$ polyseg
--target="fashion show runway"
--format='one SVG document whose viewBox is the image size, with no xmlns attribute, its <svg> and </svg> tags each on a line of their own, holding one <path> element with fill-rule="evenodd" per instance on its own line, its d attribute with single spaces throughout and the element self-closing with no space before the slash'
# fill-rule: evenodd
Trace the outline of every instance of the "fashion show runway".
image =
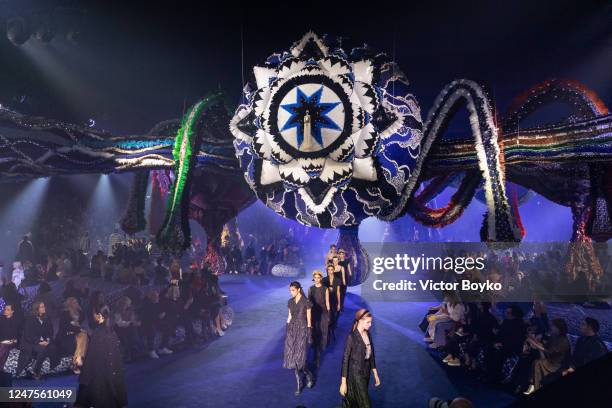
<svg viewBox="0 0 612 408">
<path fill-rule="evenodd" d="M 375 391 L 371 385 L 370 395 L 374 407 L 426 407 L 430 396 L 449 398 L 460 395 L 470 398 L 477 407 L 503 407 L 513 400 L 509 395 L 480 383 L 474 379 L 465 375 L 462 369 L 443 366 L 429 354 L 422 340 L 423 335 L 418 326 L 429 304 L 421 303 L 387 303 L 367 304 L 360 298 L 358 287 L 348 292 L 344 313 L 340 318 L 336 342 L 323 354 L 314 389 L 305 389 L 299 397 L 294 396 L 295 382 L 293 371 L 282 368 L 283 349 L 290 279 L 267 277 L 223 276 L 221 280 L 222 289 L 229 295 L 230 303 L 235 313 L 234 322 L 224 337 L 218 338 L 202 347 L 187 350 L 156 360 L 146 360 L 126 365 L 126 375 L 130 407 L 244 407 L 289 408 L 301 406 L 309 408 L 324 408 L 340 406 L 341 402 L 339 392 L 341 362 L 344 340 L 350 328 L 355 311 L 361 307 L 366 307 L 373 312 L 374 322 L 372 330 L 378 369 L 382 385 Z M 59 376 L 47 378 L 39 382 L 31 380 L 15 381 L 17 386 L 77 386 L 77 376 Z M 310 285 L 310 279 L 300 279 L 306 291 Z"/>
</svg>

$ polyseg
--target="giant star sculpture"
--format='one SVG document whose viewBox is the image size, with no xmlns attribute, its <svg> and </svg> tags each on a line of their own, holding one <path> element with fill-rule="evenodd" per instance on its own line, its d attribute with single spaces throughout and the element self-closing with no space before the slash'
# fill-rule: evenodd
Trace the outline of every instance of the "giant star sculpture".
<svg viewBox="0 0 612 408">
<path fill-rule="evenodd" d="M 296 102 L 280 106 L 291 115 L 280 131 L 284 131 L 295 127 L 297 131 L 297 144 L 299 149 L 304 140 L 304 119 L 306 115 L 310 115 L 311 127 L 311 135 L 320 146 L 324 147 L 321 131 L 324 127 L 340 131 L 341 129 L 328 115 L 340 102 L 327 103 L 321 102 L 321 98 L 323 90 L 323 85 L 316 91 L 308 97 L 298 86 L 296 93 Z"/>
</svg>

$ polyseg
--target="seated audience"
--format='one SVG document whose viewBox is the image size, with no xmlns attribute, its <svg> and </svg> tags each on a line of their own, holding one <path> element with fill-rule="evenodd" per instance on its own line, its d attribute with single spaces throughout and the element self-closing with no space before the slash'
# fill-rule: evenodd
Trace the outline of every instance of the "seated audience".
<svg viewBox="0 0 612 408">
<path fill-rule="evenodd" d="M 72 368 L 75 373 L 78 374 L 83 363 L 83 358 L 86 352 L 88 339 L 87 334 L 82 328 L 81 325 L 85 317 L 79 304 L 75 298 L 70 297 L 65 300 L 63 305 L 63 309 L 60 315 L 58 332 L 55 338 L 55 345 L 60 357 L 72 355 Z"/>
<path fill-rule="evenodd" d="M 139 342 L 138 331 L 140 324 L 137 318 L 131 299 L 127 296 L 122 296 L 114 303 L 112 318 L 112 325 L 120 341 L 124 359 L 126 361 L 131 361 L 138 349 Z"/>
<path fill-rule="evenodd" d="M 438 348 L 446 345 L 447 332 L 453 331 L 461 325 L 465 323 L 465 316 L 466 310 L 464 304 L 459 301 L 456 296 L 449 296 L 445 302 L 441 305 L 436 313 L 428 316 L 429 324 L 427 331 L 427 336 L 425 339 L 426 342 L 431 342 L 430 348 Z"/>
<path fill-rule="evenodd" d="M 59 312 L 59 307 L 56 298 L 52 292 L 51 286 L 47 282 L 43 282 L 39 285 L 36 296 L 34 298 L 34 302 L 38 301 L 45 304 L 46 312 L 47 316 L 53 321 L 58 316 Z"/>
<path fill-rule="evenodd" d="M 0 372 L 5 364 L 11 349 L 16 348 L 22 331 L 23 321 L 21 317 L 15 314 L 14 308 L 12 304 L 6 303 L 1 317 L 0 315 Z"/>
<path fill-rule="evenodd" d="M 174 333 L 172 331 L 173 328 L 166 313 L 163 308 L 159 298 L 159 292 L 155 289 L 151 289 L 148 293 L 142 304 L 141 309 L 139 314 L 141 319 L 143 332 L 145 340 L 145 345 L 151 358 L 155 359 L 159 358 L 159 354 L 171 354 L 174 352 L 168 348 L 171 337 Z M 156 350 L 155 345 L 155 338 L 157 333 L 161 333 L 161 348 Z"/>
<path fill-rule="evenodd" d="M 532 383 L 525 394 L 530 394 L 541 387 L 546 377 L 560 372 L 569 362 L 571 347 L 567 335 L 567 323 L 562 319 L 552 319 L 550 328 L 551 330 L 551 335 L 549 339 L 543 343 L 532 337 L 528 337 L 529 344 L 540 351 L 541 358 L 534 362 L 532 376 Z"/>
<path fill-rule="evenodd" d="M 526 327 L 523 318 L 523 313 L 519 307 L 515 306 L 508 306 L 505 312 L 505 317 L 496 333 L 493 344 L 485 352 L 485 357 L 486 371 L 488 379 L 495 382 L 499 380 L 503 364 L 506 359 L 510 357 L 517 357 L 522 352 L 523 346 L 526 336 Z"/>
<path fill-rule="evenodd" d="M 587 364 L 592 361 L 605 355 L 608 351 L 606 346 L 598 335 L 600 327 L 599 322 L 595 319 L 587 316 L 583 321 L 580 328 L 581 334 L 577 341 L 571 360 L 570 367 L 562 373 L 566 375 Z"/>
<path fill-rule="evenodd" d="M 33 379 L 39 379 L 42 364 L 46 358 L 50 358 L 52 368 L 57 365 L 57 355 L 53 341 L 53 326 L 46 314 L 45 304 L 41 302 L 35 302 L 32 307 L 32 314 L 25 319 L 23 335 L 20 345 L 20 352 L 16 372 L 19 376 L 30 362 L 34 355 L 36 359 L 33 369 Z"/>
<path fill-rule="evenodd" d="M 499 326 L 498 322 L 491 312 L 491 304 L 488 302 L 481 302 L 476 305 L 470 305 L 470 312 L 473 308 L 475 313 L 470 313 L 470 320 L 464 330 L 460 330 L 452 335 L 449 339 L 446 347 L 448 354 L 443 361 L 450 366 L 461 366 L 459 356 L 461 352 L 459 344 L 465 342 L 464 353 L 464 358 L 466 366 L 471 370 L 476 369 L 476 360 L 480 351 L 492 346 L 495 337 L 495 333 Z"/>
</svg>

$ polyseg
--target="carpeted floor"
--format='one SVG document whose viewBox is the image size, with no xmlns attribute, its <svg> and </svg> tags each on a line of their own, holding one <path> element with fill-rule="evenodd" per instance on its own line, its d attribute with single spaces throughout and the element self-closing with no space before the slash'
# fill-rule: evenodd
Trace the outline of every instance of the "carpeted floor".
<svg viewBox="0 0 612 408">
<path fill-rule="evenodd" d="M 282 368 L 283 343 L 288 299 L 288 279 L 264 277 L 223 276 L 222 286 L 229 296 L 231 305 L 235 312 L 234 324 L 225 335 L 202 347 L 189 350 L 156 360 L 148 360 L 128 365 L 126 369 L 130 407 L 243 407 L 288 408 L 301 406 L 309 408 L 325 408 L 339 406 L 342 398 L 338 394 L 342 348 L 356 309 L 366 306 L 374 313 L 373 338 L 377 354 L 377 363 L 382 383 L 380 389 L 370 391 L 374 407 L 426 407 L 430 396 L 449 398 L 459 395 L 469 398 L 479 407 L 493 408 L 506 406 L 512 399 L 508 394 L 489 387 L 464 374 L 463 369 L 446 367 L 430 354 L 422 341 L 423 335 L 417 326 L 429 304 L 423 303 L 380 303 L 365 305 L 359 294 L 359 289 L 351 289 L 347 297 L 346 310 L 341 318 L 337 341 L 323 356 L 315 387 L 304 391 L 300 397 L 294 397 L 295 382 L 293 372 Z M 21 380 L 15 382 L 15 386 L 76 386 L 77 376 L 54 376 L 41 381 Z M 301 283 L 306 287 L 312 283 L 304 278 Z"/>
</svg>

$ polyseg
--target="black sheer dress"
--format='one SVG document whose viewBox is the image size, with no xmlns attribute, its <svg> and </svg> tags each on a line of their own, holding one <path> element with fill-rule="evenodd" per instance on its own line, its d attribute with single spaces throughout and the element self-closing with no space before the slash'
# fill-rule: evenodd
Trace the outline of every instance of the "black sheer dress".
<svg viewBox="0 0 612 408">
<path fill-rule="evenodd" d="M 325 286 L 317 287 L 313 285 L 309 288 L 308 297 L 312 305 L 312 312 L 311 314 L 313 330 L 313 343 L 317 350 L 322 352 L 326 348 L 328 341 L 328 334 L 330 322 L 330 314 L 327 309 L 326 300 L 326 293 L 329 289 Z"/>
</svg>

